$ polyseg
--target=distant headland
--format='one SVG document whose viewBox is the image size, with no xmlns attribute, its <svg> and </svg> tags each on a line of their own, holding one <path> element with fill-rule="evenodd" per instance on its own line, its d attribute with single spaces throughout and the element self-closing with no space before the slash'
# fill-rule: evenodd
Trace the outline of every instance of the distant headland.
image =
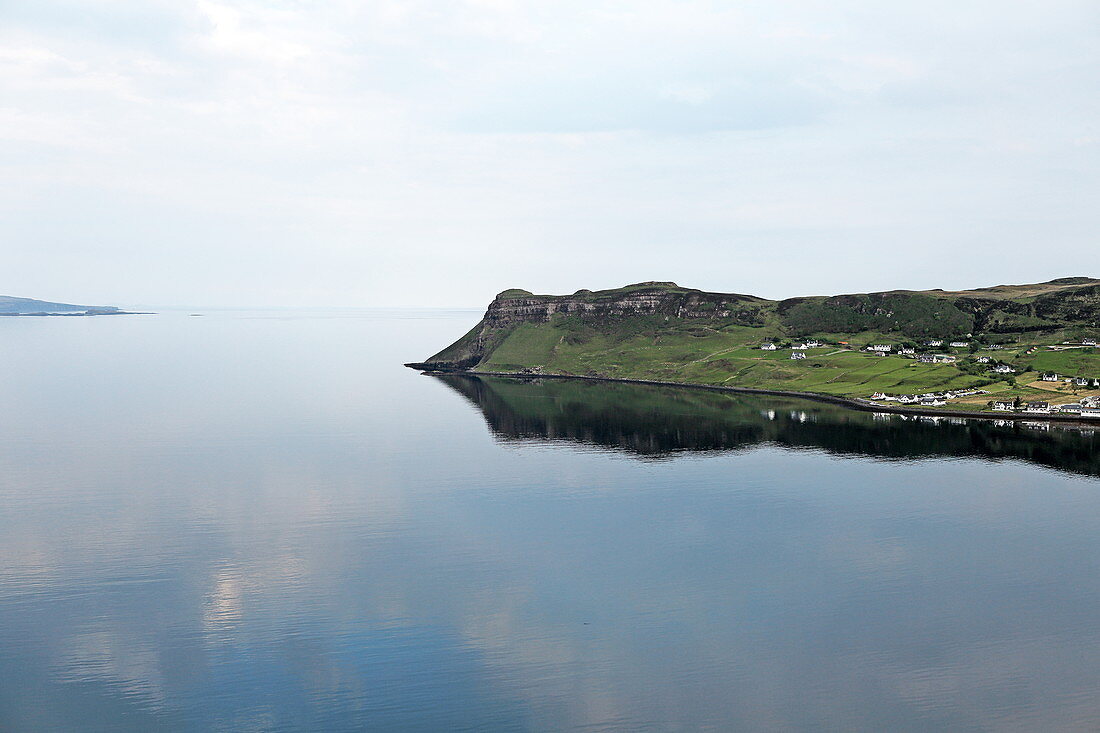
<svg viewBox="0 0 1100 733">
<path fill-rule="evenodd" d="M 0 316 L 85 316 L 108 315 L 132 315 L 136 313 L 122 310 L 115 306 L 81 305 L 46 301 L 34 299 L 9 296 L 0 296 Z"/>
</svg>

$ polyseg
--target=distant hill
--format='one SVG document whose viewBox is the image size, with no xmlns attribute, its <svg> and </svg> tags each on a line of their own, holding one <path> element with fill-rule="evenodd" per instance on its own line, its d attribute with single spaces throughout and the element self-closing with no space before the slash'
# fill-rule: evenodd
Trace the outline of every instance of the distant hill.
<svg viewBox="0 0 1100 733">
<path fill-rule="evenodd" d="M 1062 376 L 1100 378 L 1100 356 L 1095 345 L 1100 336 L 1100 278 L 1072 277 L 1034 284 L 997 286 L 961 291 L 892 291 L 772 300 L 752 295 L 706 292 L 667 282 L 646 282 L 609 290 L 581 290 L 571 295 L 538 295 L 516 288 L 499 293 L 475 328 L 427 360 L 408 366 L 432 370 L 571 375 L 788 390 L 863 397 L 878 392 L 906 394 L 983 388 L 1000 396 L 1044 397 L 1046 384 L 1037 387 L 1042 371 L 1059 372 Z M 869 345 L 888 345 L 888 349 L 870 350 Z"/>
<path fill-rule="evenodd" d="M 95 306 L 61 303 L 9 296 L 0 296 L 0 315 L 97 315 L 120 314 L 124 312 L 113 306 Z"/>
</svg>

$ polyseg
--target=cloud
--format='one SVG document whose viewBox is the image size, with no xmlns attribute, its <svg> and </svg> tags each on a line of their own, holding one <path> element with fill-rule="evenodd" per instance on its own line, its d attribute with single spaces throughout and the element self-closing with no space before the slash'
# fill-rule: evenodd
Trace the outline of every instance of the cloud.
<svg viewBox="0 0 1100 733">
<path fill-rule="evenodd" d="M 801 2 L 722 8 L 701 0 L 538 4 L 513 0 L 334 2 L 46 0 L 9 2 L 0 34 L 0 240 L 21 292 L 66 293 L 74 301 L 347 304 L 400 304 L 427 282 L 440 303 L 475 304 L 508 285 L 568 291 L 638 279 L 676 279 L 702 287 L 777 295 L 865 289 L 886 269 L 895 272 L 881 287 L 955 287 L 1071 274 L 1064 263 L 1029 264 L 1019 257 L 989 258 L 992 251 L 1026 252 L 1043 235 L 1074 260 L 1089 253 L 1096 224 L 1098 79 L 1093 5 L 1066 0 L 1035 7 L 1024 4 Z M 894 249 L 919 248 L 926 256 L 897 269 Z M 494 265 L 452 276 L 471 255 Z M 262 278 L 246 264 L 266 251 Z M 785 250 L 805 254 L 794 269 Z"/>
</svg>

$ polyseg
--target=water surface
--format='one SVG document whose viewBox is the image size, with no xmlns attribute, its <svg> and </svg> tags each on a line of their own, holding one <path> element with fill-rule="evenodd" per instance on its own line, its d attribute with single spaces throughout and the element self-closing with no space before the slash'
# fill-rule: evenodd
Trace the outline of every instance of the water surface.
<svg viewBox="0 0 1100 733">
<path fill-rule="evenodd" d="M 1097 438 L 1090 430 L 970 421 L 900 420 L 804 401 L 630 385 L 426 377 L 399 366 L 435 350 L 477 321 L 478 313 L 319 311 L 0 320 L 4 373 L 0 396 L 0 729 L 7 731 L 138 730 L 886 730 L 1092 730 L 1100 726 L 1100 489 Z"/>
</svg>

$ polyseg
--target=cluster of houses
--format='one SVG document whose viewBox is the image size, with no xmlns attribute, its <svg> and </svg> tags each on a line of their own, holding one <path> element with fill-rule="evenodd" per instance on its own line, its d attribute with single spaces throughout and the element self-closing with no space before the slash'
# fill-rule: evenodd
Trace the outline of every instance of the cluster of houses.
<svg viewBox="0 0 1100 733">
<path fill-rule="evenodd" d="M 979 394 L 986 394 L 986 391 L 975 389 L 961 389 L 932 393 L 896 395 L 890 395 L 880 392 L 873 394 L 870 399 L 881 402 L 896 402 L 900 404 L 911 405 L 929 406 L 933 407 L 947 404 L 947 400 Z"/>
<path fill-rule="evenodd" d="M 790 348 L 795 351 L 802 351 L 813 348 L 819 348 L 825 345 L 822 342 L 814 340 L 792 344 Z M 779 348 L 777 344 L 773 342 L 765 342 L 760 348 L 766 351 L 774 351 Z"/>
<path fill-rule="evenodd" d="M 1065 377 L 1056 373 L 1043 373 L 1040 377 L 1041 381 L 1050 382 L 1063 382 L 1077 387 L 1096 388 L 1100 388 L 1100 378 L 1076 377 Z"/>
<path fill-rule="evenodd" d="M 1083 417 L 1089 417 L 1100 418 L 1100 399 L 1094 398 L 1085 398 L 1079 402 L 1057 405 L 1053 405 L 1046 401 L 1032 401 L 1018 403 L 1014 401 L 994 401 L 992 409 L 996 411 L 1021 412 L 1043 414 L 1064 414 L 1079 415 Z"/>
<path fill-rule="evenodd" d="M 813 348 L 819 348 L 825 345 L 822 342 L 814 340 L 798 343 L 791 344 L 792 353 L 790 357 L 793 360 L 800 360 L 806 358 L 805 350 Z M 775 351 L 779 348 L 775 342 L 765 342 L 760 348 L 766 351 Z"/>
<path fill-rule="evenodd" d="M 936 364 L 948 364 L 957 362 L 957 356 L 949 354 L 916 354 L 914 348 L 901 346 L 894 350 L 894 346 L 887 344 L 875 344 L 868 346 L 865 350 L 880 356 L 887 356 L 892 352 L 901 355 L 914 356 L 919 363 Z M 999 374 L 1014 374 L 1017 370 L 1010 365 L 999 362 L 988 356 L 977 357 L 978 362 L 984 364 L 993 364 L 991 372 Z M 969 342 L 959 341 L 949 342 L 949 347 L 960 348 L 969 347 Z M 944 345 L 943 340 L 931 340 L 926 342 L 927 346 L 935 347 Z"/>
</svg>

